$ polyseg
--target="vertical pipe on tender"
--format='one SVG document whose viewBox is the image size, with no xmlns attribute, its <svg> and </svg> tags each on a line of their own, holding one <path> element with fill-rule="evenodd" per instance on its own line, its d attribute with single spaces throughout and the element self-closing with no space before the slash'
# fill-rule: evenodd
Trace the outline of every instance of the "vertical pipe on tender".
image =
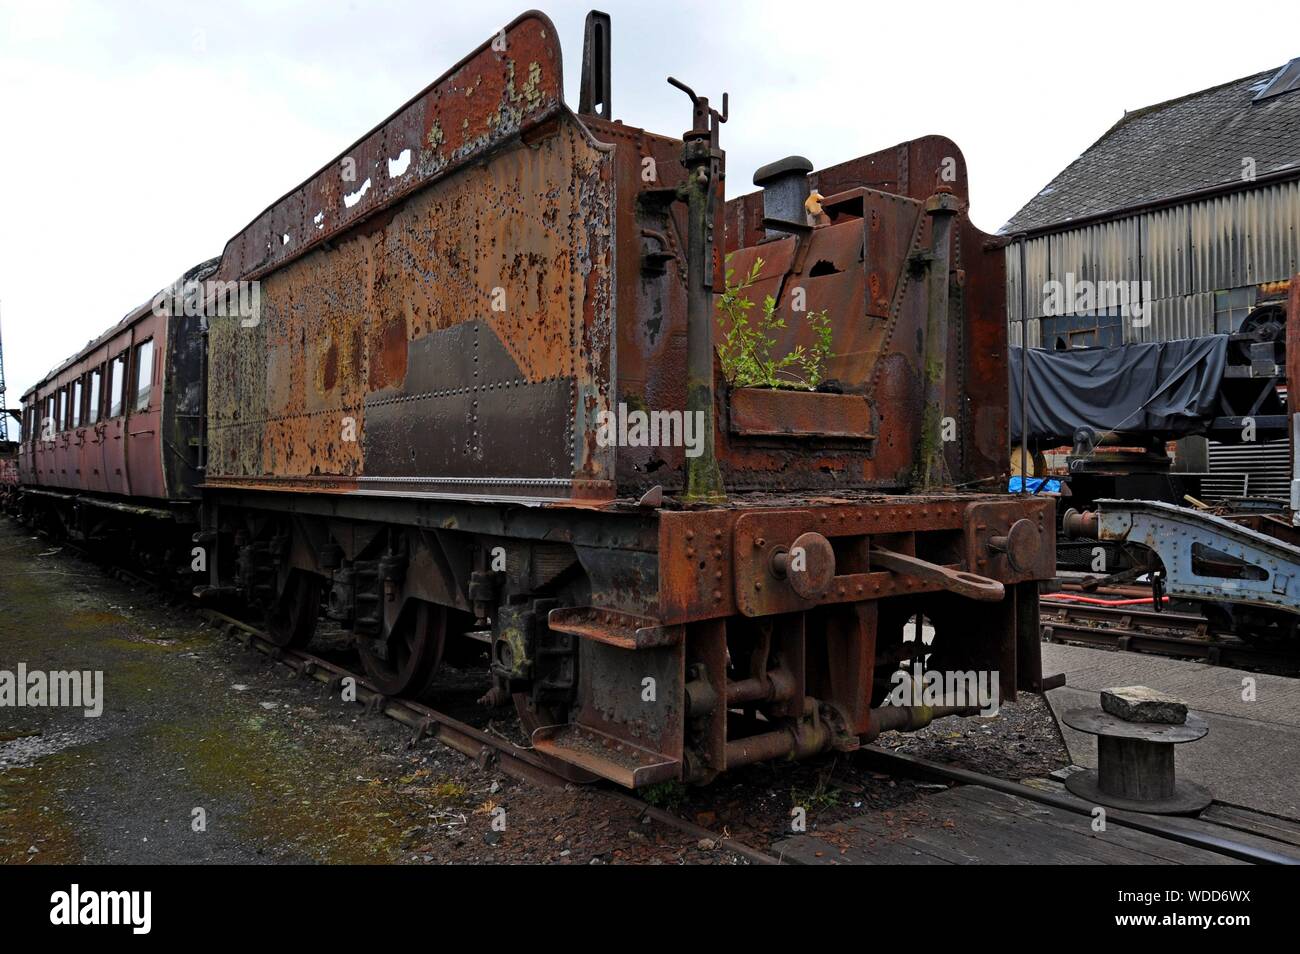
<svg viewBox="0 0 1300 954">
<path fill-rule="evenodd" d="M 717 193 L 725 171 L 723 153 L 718 147 L 717 126 L 727 119 L 727 98 L 724 93 L 722 114 L 710 109 L 707 98 L 699 97 L 688 87 L 669 76 L 668 83 L 686 92 L 693 102 L 693 128 L 683 135 L 683 164 L 686 169 L 686 180 L 677 193 L 688 205 L 687 276 L 687 413 L 701 425 L 701 446 L 699 455 L 685 458 L 686 477 L 683 498 L 689 502 L 720 502 L 726 498 L 715 450 L 715 428 L 713 318 L 713 288 L 714 210 Z"/>
<path fill-rule="evenodd" d="M 1027 409 L 1028 405 L 1027 394 L 1029 353 L 1028 332 L 1028 306 L 1026 260 L 1026 235 L 1022 232 L 1018 237 L 1019 248 L 1021 345 L 1020 417 L 1021 443 L 1020 453 L 1021 479 L 1020 492 L 1025 495 L 1028 491 L 1027 480 L 1027 436 L 1028 430 Z"/>
</svg>

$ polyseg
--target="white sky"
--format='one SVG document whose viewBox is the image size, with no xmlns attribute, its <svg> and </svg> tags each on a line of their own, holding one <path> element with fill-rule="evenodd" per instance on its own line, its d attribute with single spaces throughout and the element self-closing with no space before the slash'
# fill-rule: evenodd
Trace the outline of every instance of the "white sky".
<svg viewBox="0 0 1300 954">
<path fill-rule="evenodd" d="M 0 309 L 9 404 L 51 368 L 198 261 L 210 257 L 269 203 L 308 176 L 524 9 L 524 0 L 345 2 L 224 2 L 0 0 Z M 1125 112 L 1270 68 L 1300 55 L 1295 3 L 1105 2 L 765 2 L 601 0 L 613 18 L 613 113 L 630 124 L 678 136 L 690 120 L 686 98 L 663 81 L 671 73 L 720 104 L 721 91 L 731 93 L 731 119 L 722 132 L 732 194 L 747 191 L 755 167 L 790 154 L 804 154 L 819 168 L 932 132 L 949 136 L 963 149 L 970 174 L 973 221 L 991 233 Z M 575 107 L 585 4 L 554 0 L 544 7 L 559 29 L 565 56 L 567 98 Z"/>
</svg>

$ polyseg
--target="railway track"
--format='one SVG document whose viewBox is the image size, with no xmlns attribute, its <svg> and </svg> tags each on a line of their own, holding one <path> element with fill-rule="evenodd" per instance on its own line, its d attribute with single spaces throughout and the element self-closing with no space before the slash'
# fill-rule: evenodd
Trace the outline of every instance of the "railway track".
<svg viewBox="0 0 1300 954">
<path fill-rule="evenodd" d="M 327 683 L 333 692 L 340 690 L 345 679 L 353 680 L 356 702 L 371 713 L 383 715 L 412 729 L 412 747 L 429 738 L 470 758 L 482 769 L 496 768 L 512 778 L 544 788 L 561 789 L 574 783 L 550 768 L 541 755 L 416 701 L 383 695 L 364 674 L 310 652 L 278 647 L 257 626 L 215 610 L 195 607 L 198 615 L 225 635 L 239 640 L 247 649 L 261 651 L 274 663 L 292 670 L 298 678 Z M 697 840 L 707 839 L 752 864 L 774 865 L 783 863 L 778 857 L 661 809 L 627 792 L 601 785 L 604 795 L 636 809 L 641 815 Z M 142 587 L 176 604 L 192 605 L 191 599 L 155 577 L 104 562 L 94 550 L 65 539 L 59 544 L 121 581 Z"/>
<path fill-rule="evenodd" d="M 332 692 L 341 690 L 345 679 L 351 679 L 356 690 L 355 701 L 369 712 L 385 715 L 413 730 L 411 746 L 425 739 L 436 741 L 473 759 L 481 769 L 496 768 L 514 778 L 542 787 L 561 788 L 573 783 L 551 769 L 540 755 L 421 703 L 383 695 L 363 674 L 305 651 L 278 647 L 256 628 L 233 617 L 211 610 L 198 610 L 211 625 L 294 671 L 299 678 L 328 683 Z M 601 786 L 607 796 L 636 808 L 641 814 L 697 840 L 706 839 L 754 864 L 770 865 L 782 863 L 775 856 L 650 805 L 631 794 Z"/>
<path fill-rule="evenodd" d="M 361 674 L 305 651 L 280 649 L 253 626 L 216 611 L 199 610 L 209 623 L 294 671 L 300 677 L 325 682 L 336 692 L 344 678 L 355 679 L 356 701 L 373 712 L 387 716 L 413 729 L 412 746 L 427 738 L 437 741 L 475 760 L 481 769 L 497 768 L 510 776 L 535 785 L 561 788 L 572 783 L 551 770 L 539 755 L 415 701 L 384 696 Z M 960 784 L 977 785 L 1090 817 L 1091 807 L 1064 793 L 1057 794 L 981 773 L 867 745 L 862 751 L 864 762 L 902 774 L 915 773 Z M 1296 859 L 1255 842 L 1245 842 L 1190 826 L 1185 820 L 1110 810 L 1107 815 L 1111 823 L 1253 864 L 1297 864 Z M 752 864 L 775 865 L 788 863 L 781 857 L 713 831 L 599 782 L 607 797 L 624 802 L 655 821 L 696 839 L 709 839 Z"/>
<path fill-rule="evenodd" d="M 1150 603 L 1086 603 L 1060 597 L 1079 595 L 1071 592 L 1066 594 L 1043 593 L 1040 603 L 1040 630 L 1043 638 L 1050 642 L 1072 643 L 1200 661 L 1215 665 L 1289 675 L 1300 675 L 1300 654 L 1284 652 L 1266 645 L 1248 641 L 1233 634 L 1216 631 L 1206 617 L 1198 613 L 1167 609 L 1157 612 Z M 1097 598 L 1123 601 L 1130 596 L 1128 590 L 1097 590 Z"/>
</svg>

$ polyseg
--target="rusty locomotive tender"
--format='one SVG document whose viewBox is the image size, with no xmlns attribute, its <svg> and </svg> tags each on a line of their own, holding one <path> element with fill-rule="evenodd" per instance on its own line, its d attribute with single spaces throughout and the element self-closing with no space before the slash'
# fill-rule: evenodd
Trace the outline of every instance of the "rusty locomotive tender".
<svg viewBox="0 0 1300 954">
<path fill-rule="evenodd" d="M 551 21 L 535 11 L 517 19 L 231 239 L 220 257 L 182 277 L 209 308 L 194 318 L 165 294 L 138 308 L 24 395 L 18 514 L 26 521 L 184 577 L 200 600 L 236 600 L 265 613 L 267 629 L 282 646 L 305 646 L 323 615 L 350 629 L 370 680 L 384 695 L 429 693 L 443 658 L 488 643 L 487 703 L 516 706 L 534 747 L 575 778 L 603 777 L 631 787 L 672 779 L 700 782 L 749 762 L 855 748 L 886 729 L 917 728 L 950 709 L 883 705 L 892 674 L 919 653 L 924 618 L 930 668 L 996 672 L 1003 699 L 1040 686 L 1037 583 L 1054 575 L 1053 502 L 1005 493 L 1008 407 L 1002 242 L 970 224 L 964 161 L 951 141 L 929 136 L 816 172 L 796 157 L 759 170 L 758 191 L 724 202 L 723 110 L 690 91 L 692 127 L 678 139 L 611 120 L 608 17 L 588 17 L 579 110 L 563 102 L 560 47 Z M 809 324 L 793 311 L 794 291 L 831 317 L 834 386 L 815 390 L 731 386 L 719 370 L 715 302 L 726 261 L 741 275 L 762 261 L 751 295 L 775 298 L 781 349 L 809 343 Z M 698 448 L 597 440 L 598 421 L 621 408 L 699 413 Z M 212 313 L 223 288 L 257 288 L 256 316 Z"/>
</svg>

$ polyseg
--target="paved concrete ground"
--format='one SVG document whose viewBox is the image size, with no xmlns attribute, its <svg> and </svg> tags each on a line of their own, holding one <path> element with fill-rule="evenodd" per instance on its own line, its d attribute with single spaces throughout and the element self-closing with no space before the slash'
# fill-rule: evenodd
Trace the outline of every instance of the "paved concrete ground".
<svg viewBox="0 0 1300 954">
<path fill-rule="evenodd" d="M 1098 705 L 1099 691 L 1114 686 L 1144 685 L 1179 697 L 1211 727 L 1205 739 L 1175 747 L 1178 775 L 1207 786 L 1217 800 L 1293 819 L 1300 819 L 1300 679 L 1254 673 L 1156 656 L 1056 644 L 1043 644 L 1043 673 L 1065 672 L 1068 684 L 1047 694 L 1057 720 L 1069 708 Z M 1088 767 L 1095 767 L 1095 738 L 1060 726 L 1073 762 Z"/>
</svg>

